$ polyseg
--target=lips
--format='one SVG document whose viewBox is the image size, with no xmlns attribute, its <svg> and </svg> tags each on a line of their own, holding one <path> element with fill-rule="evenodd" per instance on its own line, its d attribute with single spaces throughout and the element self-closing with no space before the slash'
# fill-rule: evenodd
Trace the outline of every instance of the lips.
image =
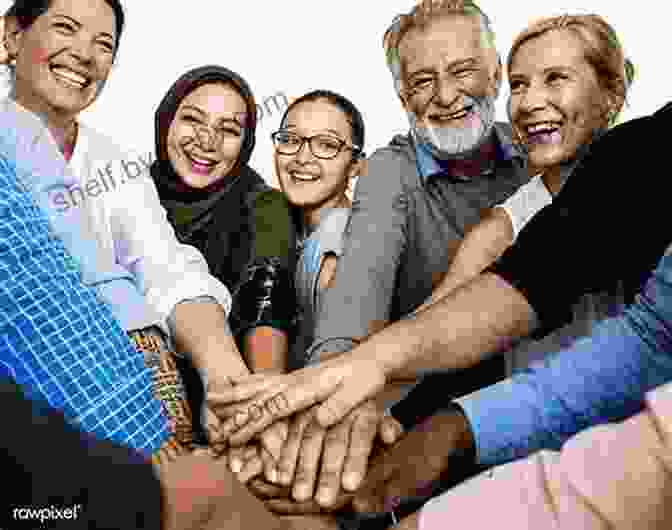
<svg viewBox="0 0 672 530">
<path fill-rule="evenodd" d="M 75 71 L 67 67 L 56 65 L 50 66 L 50 70 L 56 79 L 62 84 L 72 88 L 83 89 L 89 86 L 92 82 L 92 78 L 86 74 Z"/>
<path fill-rule="evenodd" d="M 185 152 L 185 156 L 189 161 L 191 165 L 193 171 L 200 174 L 209 174 L 212 169 L 217 165 L 217 161 L 212 160 L 207 158 L 199 157 L 189 153 Z"/>
<path fill-rule="evenodd" d="M 297 171 L 293 170 L 288 172 L 292 180 L 302 182 L 313 182 L 319 180 L 320 176 L 318 173 L 313 172 L 301 171 Z"/>
<path fill-rule="evenodd" d="M 445 112 L 439 113 L 434 113 L 429 115 L 429 118 L 433 121 L 441 123 L 446 123 L 451 121 L 458 120 L 462 119 L 466 117 L 470 114 L 472 110 L 472 106 L 468 106 L 461 109 L 457 111 L 450 113 Z"/>
<path fill-rule="evenodd" d="M 562 122 L 554 121 L 544 121 L 540 122 L 530 123 L 523 126 L 527 139 L 530 144 L 554 144 L 558 143 L 562 140 L 562 136 L 560 130 L 562 126 Z"/>
</svg>

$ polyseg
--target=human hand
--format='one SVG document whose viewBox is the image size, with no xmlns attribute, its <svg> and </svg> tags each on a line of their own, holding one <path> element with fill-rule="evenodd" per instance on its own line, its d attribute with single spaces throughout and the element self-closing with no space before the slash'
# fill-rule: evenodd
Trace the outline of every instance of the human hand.
<svg viewBox="0 0 672 530">
<path fill-rule="evenodd" d="M 272 424 L 257 436 L 261 443 L 261 449 L 259 455 L 266 478 L 272 482 L 277 481 L 276 474 L 277 462 L 280 458 L 282 448 L 288 436 L 289 424 L 288 420 L 284 419 Z M 225 420 L 239 412 L 245 411 L 252 401 L 248 400 L 228 406 L 218 406 L 209 401 L 208 429 L 210 442 L 218 447 L 227 447 L 227 441 L 221 434 L 221 419 Z M 245 463 L 237 457 L 242 453 L 231 447 L 231 471 L 239 473 Z M 213 384 L 208 387 L 209 391 L 215 392 L 224 390 L 232 384 L 230 379 L 224 384 Z M 254 380 L 263 380 L 269 377 L 273 377 L 278 374 L 255 374 Z M 254 469 L 258 466 L 259 462 L 255 460 Z"/>
<path fill-rule="evenodd" d="M 370 455 L 372 454 L 377 435 L 384 444 L 394 443 L 400 436 L 403 429 L 393 418 L 385 416 L 372 399 L 358 406 L 337 424 L 327 429 L 322 427 L 313 420 L 317 405 L 298 416 L 290 429 L 290 434 L 279 464 L 279 482 L 284 485 L 293 484 L 292 496 L 296 501 L 308 501 L 314 494 L 314 500 L 324 509 L 333 509 L 341 489 L 351 492 L 356 490 L 364 479 Z"/>
<path fill-rule="evenodd" d="M 275 422 L 320 403 L 315 412 L 315 418 L 319 425 L 326 428 L 335 424 L 345 417 L 352 409 L 381 390 L 385 383 L 384 367 L 374 359 L 353 357 L 349 355 L 345 355 L 281 376 L 252 376 L 233 378 L 233 387 L 210 393 L 208 399 L 216 409 L 251 400 L 245 411 L 236 413 L 223 423 L 219 433 L 233 446 L 243 444 Z"/>
<path fill-rule="evenodd" d="M 459 410 L 437 414 L 429 418 L 404 435 L 392 448 L 373 459 L 363 485 L 356 493 L 353 503 L 354 510 L 363 513 L 380 513 L 392 510 L 400 499 L 418 496 L 429 496 L 432 485 L 444 472 L 449 471 L 449 462 L 455 462 L 450 458 L 460 454 L 466 455 L 473 452 L 474 441 L 468 421 Z"/>
<path fill-rule="evenodd" d="M 290 526 L 264 508 L 264 504 L 248 491 L 233 475 L 228 469 L 228 463 L 223 459 L 214 459 L 209 456 L 201 454 L 183 456 L 160 467 L 157 473 L 161 485 L 162 499 L 162 529 L 167 530 L 219 530 L 223 528 L 260 528 L 278 530 L 289 530 Z"/>
<path fill-rule="evenodd" d="M 340 490 L 336 499 L 332 507 L 327 510 L 322 507 L 312 498 L 306 501 L 297 501 L 292 498 L 292 486 L 282 486 L 270 483 L 260 478 L 254 478 L 248 484 L 248 488 L 256 497 L 265 501 L 265 505 L 269 510 L 279 514 L 290 515 L 306 515 L 323 514 L 328 512 L 337 510 L 349 504 L 353 498 L 353 494 Z"/>
</svg>

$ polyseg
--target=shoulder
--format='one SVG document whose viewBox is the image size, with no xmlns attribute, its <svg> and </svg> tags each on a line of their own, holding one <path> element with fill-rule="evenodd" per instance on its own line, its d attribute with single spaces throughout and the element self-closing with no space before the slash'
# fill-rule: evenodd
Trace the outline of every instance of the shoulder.
<svg viewBox="0 0 672 530">
<path fill-rule="evenodd" d="M 77 141 L 85 141 L 87 145 L 87 151 L 98 156 L 104 156 L 109 159 L 116 159 L 125 158 L 130 151 L 124 148 L 109 136 L 102 133 L 92 128 L 85 124 L 80 122 L 78 132 L 79 137 Z"/>
<path fill-rule="evenodd" d="M 416 156 L 414 144 L 408 135 L 396 135 L 387 146 L 376 149 L 370 156 L 367 161 L 368 170 L 366 177 L 375 176 L 379 173 L 384 174 L 387 179 L 396 177 L 401 178 L 406 175 L 417 175 Z"/>
<path fill-rule="evenodd" d="M 122 179 L 134 179 L 141 175 L 149 176 L 149 170 L 153 156 L 151 152 L 144 153 L 122 145 L 112 138 L 80 122 L 78 142 L 84 142 L 84 155 L 90 162 L 93 169 L 106 169 L 107 173 L 112 173 Z"/>
<path fill-rule="evenodd" d="M 321 222 L 311 239 L 319 240 L 319 245 L 323 254 L 332 252 L 340 255 L 342 247 L 343 238 L 351 210 L 347 208 L 335 208 L 329 212 Z"/>
<path fill-rule="evenodd" d="M 252 200 L 255 210 L 259 213 L 270 213 L 289 214 L 290 205 L 284 194 L 279 190 L 269 187 L 258 190 L 253 193 L 253 200 Z"/>
</svg>

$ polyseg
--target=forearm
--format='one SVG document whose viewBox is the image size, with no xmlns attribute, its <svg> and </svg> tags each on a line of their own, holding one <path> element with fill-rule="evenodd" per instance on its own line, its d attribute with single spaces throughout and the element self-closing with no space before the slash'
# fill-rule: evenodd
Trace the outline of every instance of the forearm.
<svg viewBox="0 0 672 530">
<path fill-rule="evenodd" d="M 525 456 L 540 449 L 559 449 L 568 438 L 587 427 L 600 423 L 619 420 L 640 411 L 647 391 L 672 379 L 672 358 L 666 349 L 653 348 L 649 342 L 642 339 L 623 318 L 602 321 L 591 336 L 578 341 L 569 349 L 548 357 L 543 364 L 535 365 L 528 371 L 503 382 L 458 400 L 470 422 L 476 440 L 479 462 L 488 465 L 494 465 Z"/>
<path fill-rule="evenodd" d="M 378 358 L 384 366 L 388 380 L 415 377 L 427 371 L 464 369 L 473 366 L 494 352 L 505 350 L 514 340 L 528 335 L 534 329 L 535 315 L 524 297 L 502 279 L 492 274 L 485 274 L 476 278 L 416 317 L 395 323 L 370 339 L 354 350 L 352 354 Z"/>
<path fill-rule="evenodd" d="M 513 232 L 510 220 L 503 210 L 496 208 L 491 214 L 468 233 L 460 245 L 446 274 L 440 283 L 434 290 L 430 299 L 417 309 L 416 313 L 423 311 L 461 286 L 479 275 L 489 266 L 497 260 L 512 243 L 513 239 Z"/>
<path fill-rule="evenodd" d="M 187 354 L 201 374 L 218 374 L 225 377 L 250 373 L 237 348 L 233 337 L 230 331 L 224 311 L 218 304 L 213 302 L 209 303 L 184 301 L 177 305 L 174 311 L 175 333 L 174 339 L 178 351 Z"/>
<path fill-rule="evenodd" d="M 287 333 L 281 330 L 268 326 L 260 326 L 254 328 L 247 333 L 244 340 L 244 354 L 247 365 L 252 372 L 270 372 L 283 373 L 287 371 L 288 348 L 289 346 Z"/>
</svg>

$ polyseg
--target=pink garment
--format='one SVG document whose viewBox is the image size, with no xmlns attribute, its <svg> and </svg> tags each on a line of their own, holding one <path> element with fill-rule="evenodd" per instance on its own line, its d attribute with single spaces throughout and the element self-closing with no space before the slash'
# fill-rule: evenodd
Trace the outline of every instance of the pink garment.
<svg viewBox="0 0 672 530">
<path fill-rule="evenodd" d="M 441 530 L 449 528 L 467 528 L 471 530 L 491 530 L 501 528 L 520 530 L 558 529 L 567 530 L 672 530 L 672 383 L 657 388 L 647 395 L 647 409 L 623 422 L 594 427 L 576 435 L 565 444 L 560 452 L 543 451 L 525 459 L 500 466 L 469 481 L 430 501 L 420 512 L 418 530 Z"/>
</svg>

